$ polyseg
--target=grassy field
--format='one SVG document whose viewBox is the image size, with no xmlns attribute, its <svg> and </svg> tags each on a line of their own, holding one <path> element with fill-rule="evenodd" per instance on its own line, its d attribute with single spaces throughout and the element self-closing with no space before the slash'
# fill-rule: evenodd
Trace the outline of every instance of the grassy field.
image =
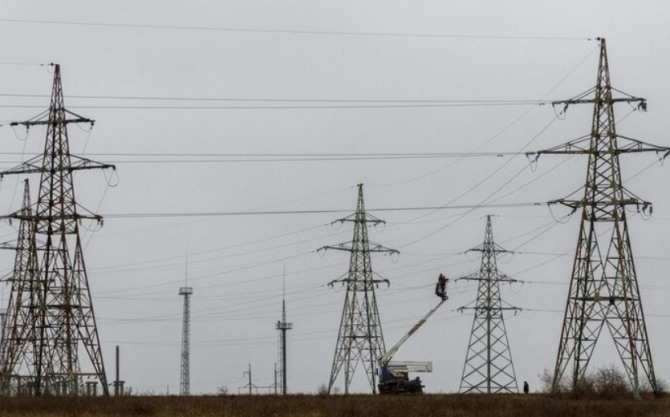
<svg viewBox="0 0 670 417">
<path fill-rule="evenodd" d="M 363 416 L 376 417 L 406 417 L 410 416 L 431 417 L 435 416 L 464 417 L 486 416 L 501 417 L 603 417 L 670 416 L 670 397 L 635 400 L 630 398 L 605 400 L 561 398 L 542 395 L 434 395 L 385 397 L 365 395 L 337 396 L 315 396 L 305 395 L 285 396 L 261 396 L 145 397 L 138 396 L 114 398 L 0 398 L 0 416 L 161 416 L 278 417 L 282 416 L 335 417 Z"/>
</svg>

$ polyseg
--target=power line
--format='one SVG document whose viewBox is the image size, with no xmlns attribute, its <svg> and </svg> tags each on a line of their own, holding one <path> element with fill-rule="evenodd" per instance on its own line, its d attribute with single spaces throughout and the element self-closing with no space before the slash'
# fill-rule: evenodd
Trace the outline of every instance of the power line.
<svg viewBox="0 0 670 417">
<path fill-rule="evenodd" d="M 137 271 L 153 268 L 168 268 L 174 266 L 174 257 L 160 258 L 125 264 L 117 264 L 95 268 L 96 274 L 113 273 L 117 274 L 119 273 Z M 228 250 L 259 243 L 264 243 L 273 240 L 320 228 L 323 225 L 319 225 L 303 229 L 270 237 L 260 240 L 251 241 L 220 248 L 211 249 L 194 253 L 196 257 L 204 255 Z M 269 250 L 271 248 L 263 248 L 239 253 L 219 256 L 215 259 L 227 258 L 227 257 L 248 255 L 252 253 Z M 321 236 L 305 240 L 293 241 L 280 246 L 284 248 L 323 238 L 326 236 Z M 457 255 L 455 254 L 445 254 L 443 253 L 430 255 L 440 257 Z M 209 261 L 215 258 L 206 258 L 206 259 L 191 261 L 194 263 Z M 535 232 L 539 229 L 534 229 L 530 232 L 526 232 L 520 236 Z M 311 272 L 315 269 L 310 269 L 300 272 Z M 422 260 L 419 264 L 425 264 L 426 260 Z M 547 227 L 544 224 L 541 228 Z M 271 277 L 279 277 L 274 275 Z M 170 263 L 165 264 L 166 261 Z M 128 289 L 124 289 L 123 292 Z"/>
<path fill-rule="evenodd" d="M 244 163 L 275 163 L 284 162 L 288 163 L 295 162 L 336 162 L 381 160 L 385 161 L 394 160 L 438 159 L 451 158 L 463 158 L 467 157 L 471 158 L 480 157 L 499 157 L 515 155 L 511 153 L 506 154 L 501 153 L 496 155 L 491 154 L 449 155 L 427 155 L 385 156 L 381 155 L 377 156 L 357 157 L 309 157 L 275 158 L 241 159 L 155 159 L 141 159 L 111 160 L 115 164 L 192 164 L 231 163 L 237 164 Z M 3 163 L 10 163 L 10 161 L 0 161 Z"/>
<path fill-rule="evenodd" d="M 348 31 L 306 30 L 272 29 L 203 26 L 169 25 L 96 22 L 67 21 L 32 19 L 0 19 L 0 22 L 30 24 L 43 24 L 69 26 L 102 27 L 161 30 L 197 31 L 220 32 L 254 33 L 300 35 L 350 36 L 420 38 L 466 39 L 481 40 L 519 40 L 566 41 L 592 41 L 593 38 L 579 37 L 535 36 L 493 35 L 434 34 L 426 33 L 408 33 Z"/>
<path fill-rule="evenodd" d="M 274 211 L 242 211 L 220 212 L 173 212 L 151 213 L 118 213 L 104 214 L 103 217 L 110 219 L 152 218 L 196 217 L 242 216 L 273 215 L 289 215 L 347 213 L 351 210 L 339 209 L 324 209 L 322 210 L 296 210 Z M 449 205 L 429 207 L 408 207 L 386 208 L 379 208 L 368 210 L 377 212 L 392 211 L 414 211 L 435 210 L 458 209 L 500 208 L 543 206 L 547 202 L 520 202 L 518 203 L 484 204 L 474 205 Z"/>
<path fill-rule="evenodd" d="M 277 249 L 276 245 L 270 248 L 256 249 L 247 252 L 225 255 L 218 255 L 214 258 L 196 259 L 204 255 L 218 253 L 241 247 L 255 245 L 253 244 L 263 243 L 306 232 L 315 230 L 321 228 L 326 225 L 317 225 L 293 231 L 265 237 L 261 239 L 243 242 L 218 248 L 209 249 L 192 253 L 189 254 L 191 264 L 205 262 L 214 259 L 219 259 L 236 256 L 247 255 L 251 253 L 256 253 L 260 251 L 273 250 Z M 120 268 L 136 267 L 142 265 L 143 267 L 137 269 L 147 269 L 177 265 L 174 261 L 174 256 L 165 257 L 124 264 L 115 263 L 112 265 L 91 268 L 92 271 L 110 271 L 113 273 L 118 273 Z M 320 236 L 312 239 L 290 242 L 279 246 L 284 248 L 314 240 L 324 238 Z M 166 265 L 160 265 L 161 262 L 170 262 Z"/>
<path fill-rule="evenodd" d="M 498 156 L 525 155 L 525 152 L 465 152 L 461 153 L 457 152 L 397 152 L 395 153 L 86 153 L 85 156 L 101 156 L 142 157 L 256 157 L 260 158 L 269 157 L 303 157 L 307 158 L 328 157 L 420 157 L 428 156 L 451 157 L 484 156 Z M 0 152 L 0 155 L 24 155 L 20 152 Z"/>
<path fill-rule="evenodd" d="M 112 294 L 135 292 L 131 297 L 136 297 L 149 294 L 154 295 L 158 293 L 153 290 L 149 292 L 143 292 L 137 293 L 136 291 L 145 289 L 173 285 L 176 281 L 131 288 L 125 288 L 121 290 L 114 290 L 102 293 L 106 295 L 104 298 L 113 298 L 123 299 L 115 296 L 106 296 Z M 111 269 L 110 273 L 118 273 L 138 271 L 149 267 L 143 267 L 134 269 L 127 267 L 171 260 L 173 258 L 164 258 L 150 261 L 134 263 L 123 265 L 117 265 Z M 445 257 L 453 256 L 458 254 L 440 254 L 438 259 L 428 261 L 422 260 L 416 263 L 390 269 L 394 271 L 410 268 L 419 265 L 425 265 L 441 259 Z M 298 271 L 299 274 L 309 273 L 326 268 L 329 268 L 337 264 L 333 264 L 320 267 Z M 253 281 L 258 281 L 276 278 L 281 275 L 274 275 L 258 277 Z M 238 284 L 247 283 L 250 281 L 246 280 L 235 282 L 227 281 L 226 286 Z M 434 268 L 428 268 L 413 274 L 416 275 L 420 273 L 434 270 Z M 240 269 L 234 269 L 232 270 L 219 273 L 226 274 L 240 271 Z M 283 247 L 293 246 L 294 244 L 307 242 L 292 242 L 282 246 Z M 154 268 L 160 267 L 161 268 L 170 267 L 173 265 L 155 265 Z M 213 277 L 209 274 L 204 276 L 193 278 L 197 279 Z M 255 250 L 250 252 L 239 254 L 235 254 L 234 256 L 257 252 L 260 250 Z M 222 250 L 244 245 L 233 245 L 235 246 L 219 249 Z M 221 286 L 220 285 L 210 285 L 203 288 L 211 288 L 215 286 Z M 244 269 L 255 267 L 254 265 L 244 267 Z M 103 270 L 107 270 L 111 267 L 104 267 Z M 239 295 L 231 295 L 234 297 L 239 297 Z M 248 243 L 259 243 L 257 241 Z M 265 266 L 265 263 L 260 264 Z M 450 265 L 456 265 L 459 263 Z M 295 273 L 292 275 L 298 275 Z M 164 293 L 169 291 L 163 291 Z"/>
<path fill-rule="evenodd" d="M 51 64 L 49 64 L 39 63 L 35 62 L 0 62 L 0 66 L 46 66 Z M 43 97 L 49 97 L 46 95 L 40 95 Z"/>
<path fill-rule="evenodd" d="M 488 139 L 482 144 L 478 146 L 475 150 L 481 149 L 499 137 L 531 112 L 536 107 L 528 107 L 517 117 Z M 599 48 L 596 46 L 575 66 L 556 83 L 541 97 L 539 101 L 544 101 L 547 97 L 570 77 L 580 66 L 584 64 L 595 51 Z M 449 164 L 403 181 L 394 183 L 380 184 L 378 185 L 387 186 L 396 185 L 414 181 L 436 173 L 455 164 L 455 162 L 450 162 Z"/>
<path fill-rule="evenodd" d="M 524 153 L 514 152 L 466 152 L 460 153 L 426 152 L 424 153 L 308 153 L 304 154 L 294 153 L 257 154 L 251 153 L 228 154 L 224 153 L 211 153 L 207 154 L 201 153 L 90 153 L 85 156 L 109 157 L 116 164 L 196 164 L 219 163 L 257 163 L 280 162 L 326 162 L 349 161 L 392 160 L 463 158 L 498 158 L 521 155 Z M 0 155 L 24 155 L 23 153 L 13 152 L 0 152 Z M 17 163 L 14 161 L 0 161 L 0 163 Z M 116 157 L 121 157 L 126 159 L 113 159 Z"/>
<path fill-rule="evenodd" d="M 169 263 L 160 264 L 159 261 L 152 261 L 140 262 L 128 265 L 117 265 L 112 267 L 98 268 L 97 275 L 108 274 L 113 274 L 117 275 L 121 273 L 131 272 L 135 272 L 143 270 L 168 269 L 181 264 L 175 262 L 174 258 L 164 259 L 161 261 L 169 261 Z M 308 242 L 316 241 L 324 239 L 324 236 L 318 236 L 304 240 L 292 242 L 272 247 L 265 247 L 248 251 L 210 257 L 198 260 L 190 260 L 190 264 L 199 264 L 239 257 L 246 256 L 263 252 L 274 251 L 304 244 Z M 141 268 L 136 265 L 145 264 Z M 225 249 L 215 251 L 218 252 Z"/>
<path fill-rule="evenodd" d="M 553 101 L 547 100 L 507 99 L 480 100 L 466 99 L 330 99 L 318 98 L 314 99 L 306 98 L 291 98 L 261 97 L 257 98 L 239 97 L 199 97 L 177 96 L 132 96 L 128 95 L 124 96 L 106 95 L 86 95 L 68 94 L 68 99 L 118 100 L 137 101 L 175 101 L 198 102 L 253 102 L 276 103 L 366 103 L 370 104 L 389 103 L 394 103 L 425 104 L 429 103 L 438 104 L 551 104 Z M 48 98 L 49 96 L 44 94 L 22 93 L 0 93 L 0 97 Z"/>
<path fill-rule="evenodd" d="M 318 105 L 260 105 L 256 106 L 246 105 L 220 105 L 216 106 L 210 105 L 188 106 L 144 105 L 146 106 L 130 105 L 80 105 L 68 106 L 69 109 L 82 109 L 93 110 L 97 109 L 118 110 L 317 110 L 324 109 L 328 110 L 337 109 L 388 109 L 411 108 L 441 108 L 464 107 L 501 107 L 514 106 L 543 105 L 547 102 L 525 102 L 521 101 L 495 102 L 480 101 L 482 102 L 475 102 L 414 103 L 382 104 L 356 104 L 324 105 L 316 103 Z M 13 104 L 2 104 L 0 108 L 27 109 L 41 109 L 45 106 L 37 105 Z"/>
<path fill-rule="evenodd" d="M 481 180 L 475 185 L 451 200 L 452 203 L 457 201 L 477 188 L 492 178 L 506 166 L 512 162 L 515 158 L 511 158 L 505 162 Z M 402 248 L 413 245 L 426 239 L 442 231 L 456 222 L 466 215 L 468 214 L 468 211 L 457 218 L 418 239 L 412 241 L 400 247 Z M 520 170 L 509 179 L 501 186 L 497 188 L 497 190 L 490 194 L 485 198 L 481 200 L 480 205 L 487 207 L 496 207 L 496 205 L 492 203 L 487 204 L 492 198 L 509 184 L 524 171 Z M 527 148 L 532 143 L 554 123 L 559 117 L 554 117 L 522 147 L 522 150 Z M 429 214 L 425 214 L 412 219 L 416 220 Z M 444 206 L 448 207 L 450 203 L 448 203 Z M 474 206 L 471 211 L 478 207 Z"/>
</svg>

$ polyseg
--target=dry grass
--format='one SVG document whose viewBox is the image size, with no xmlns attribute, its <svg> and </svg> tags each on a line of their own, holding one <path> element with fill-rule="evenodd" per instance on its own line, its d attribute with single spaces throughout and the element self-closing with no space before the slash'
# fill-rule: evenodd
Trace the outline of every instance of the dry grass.
<svg viewBox="0 0 670 417">
<path fill-rule="evenodd" d="M 434 395 L 387 397 L 364 395 L 340 396 L 319 396 L 301 395 L 281 397 L 273 396 L 250 396 L 158 397 L 85 398 L 0 398 L 0 416 L 50 416 L 112 417 L 117 416 L 147 416 L 166 417 L 170 416 L 265 417 L 348 417 L 355 416 L 378 417 L 444 417 L 518 417 L 603 417 L 670 416 L 670 398 L 636 400 L 629 398 L 610 400 L 578 399 L 554 397 L 545 395 Z"/>
</svg>

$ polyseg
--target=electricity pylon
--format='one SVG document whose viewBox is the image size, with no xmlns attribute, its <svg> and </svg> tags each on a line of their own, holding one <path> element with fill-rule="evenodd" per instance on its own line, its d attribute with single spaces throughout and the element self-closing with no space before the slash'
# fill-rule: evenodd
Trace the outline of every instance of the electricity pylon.
<svg viewBox="0 0 670 417">
<path fill-rule="evenodd" d="M 181 288 L 180 286 L 179 295 L 184 297 L 183 315 L 182 338 L 181 361 L 180 386 L 180 395 L 185 396 L 190 395 L 190 298 L 193 292 L 193 288 L 186 286 Z"/>
<path fill-rule="evenodd" d="M 571 361 L 570 383 L 573 391 L 583 379 L 602 329 L 606 327 L 612 337 L 635 396 L 639 396 L 639 377 L 640 367 L 654 392 L 658 391 L 644 316 L 627 223 L 627 208 L 639 211 L 651 211 L 651 203 L 641 200 L 622 185 L 619 156 L 626 153 L 655 152 L 664 159 L 670 152 L 670 148 L 656 146 L 617 134 L 615 126 L 614 103 L 637 104 L 638 109 L 646 111 L 646 101 L 620 92 L 611 86 L 605 39 L 600 39 L 600 53 L 596 87 L 572 99 L 554 103 L 566 106 L 584 103 L 593 104 L 594 108 L 590 134 L 536 154 L 588 154 L 588 165 L 583 197 L 577 201 L 566 198 L 555 200 L 549 204 L 562 204 L 575 210 L 581 209 L 581 222 L 553 380 L 552 390 L 556 392 Z M 623 97 L 613 97 L 614 90 Z"/>
<path fill-rule="evenodd" d="M 503 316 L 505 311 L 519 312 L 519 308 L 505 305 L 500 296 L 500 282 L 512 283 L 517 281 L 499 272 L 497 266 L 497 254 L 508 252 L 494 242 L 490 215 L 487 214 L 485 236 L 483 244 L 468 251 L 481 252 L 481 262 L 479 271 L 458 280 L 478 281 L 478 290 L 476 302 L 474 307 L 461 307 L 458 311 L 474 310 L 474 319 L 463 371 L 460 388 L 460 393 L 518 393 L 518 388 Z"/>
<path fill-rule="evenodd" d="M 4 331 L 6 319 L 6 311 L 4 310 L 0 310 L 0 352 L 2 351 L 2 347 L 4 339 Z"/>
<path fill-rule="evenodd" d="M 35 277 L 37 257 L 32 231 L 32 211 L 30 199 L 30 186 L 27 179 L 24 181 L 23 196 L 23 202 L 20 210 L 15 217 L 19 218 L 19 233 L 16 242 L 16 246 L 3 245 L 3 247 L 16 250 L 14 258 L 14 268 L 11 278 L 12 288 L 4 324 L 2 328 L 3 336 L 3 342 L 0 348 L 0 394 L 5 395 L 14 394 L 22 394 L 30 389 L 26 386 L 24 390 L 23 385 L 30 385 L 30 380 L 24 380 L 16 373 L 19 367 L 29 370 L 33 364 L 32 359 L 28 356 L 35 351 L 32 345 L 36 340 L 34 324 L 39 306 L 40 291 L 32 291 L 36 284 Z M 20 349 L 10 348 L 19 347 Z"/>
<path fill-rule="evenodd" d="M 99 383 L 106 396 L 109 392 L 79 232 L 79 223 L 84 220 L 102 221 L 101 216 L 88 213 L 81 214 L 75 198 L 72 172 L 80 170 L 115 168 L 70 154 L 67 125 L 82 123 L 93 125 L 94 121 L 78 115 L 66 109 L 64 105 L 60 66 L 55 64 L 53 88 L 47 119 L 34 118 L 29 121 L 11 124 L 29 127 L 45 124 L 47 128 L 44 152 L 13 169 L 0 173 L 0 177 L 12 174 L 40 173 L 40 184 L 35 211 L 28 215 L 16 214 L 7 216 L 29 221 L 31 229 L 30 236 L 34 249 L 29 250 L 28 265 L 22 265 L 15 275 L 24 276 L 26 294 L 12 293 L 14 309 L 26 319 L 10 321 L 9 336 L 3 351 L 4 368 L 0 376 L 1 384 L 5 389 L 25 382 L 31 395 L 84 395 L 84 377 L 88 385 Z M 81 354 L 90 361 L 90 366 L 82 367 Z"/>
<path fill-rule="evenodd" d="M 325 246 L 319 250 L 334 249 L 350 252 L 350 264 L 348 273 L 328 284 L 332 286 L 336 281 L 346 286 L 346 294 L 328 388 L 328 393 L 330 393 L 341 370 L 344 365 L 344 393 L 348 394 L 351 381 L 358 363 L 362 362 L 373 394 L 377 391 L 377 360 L 386 352 L 374 288 L 380 283 L 389 283 L 386 279 L 376 278 L 372 270 L 370 253 L 397 253 L 396 250 L 389 249 L 368 240 L 368 225 L 386 224 L 385 222 L 365 212 L 363 193 L 363 184 L 359 184 L 357 208 L 355 213 L 347 217 L 337 220 L 333 223 L 353 222 L 354 226 L 352 241 L 332 246 Z"/>
<path fill-rule="evenodd" d="M 31 204 L 29 183 L 27 178 L 24 182 L 24 191 L 22 203 L 22 207 L 15 217 L 20 218 L 16 247 L 8 247 L 16 250 L 14 266 L 11 278 L 11 289 L 6 319 L 3 328 L 3 341 L 0 351 L 0 394 L 5 395 L 30 393 L 31 389 L 34 361 L 33 356 L 37 349 L 35 345 L 37 341 L 36 328 L 32 324 L 38 322 L 38 314 L 41 304 L 42 292 L 36 290 L 37 284 L 37 257 L 32 222 L 33 214 Z"/>
</svg>

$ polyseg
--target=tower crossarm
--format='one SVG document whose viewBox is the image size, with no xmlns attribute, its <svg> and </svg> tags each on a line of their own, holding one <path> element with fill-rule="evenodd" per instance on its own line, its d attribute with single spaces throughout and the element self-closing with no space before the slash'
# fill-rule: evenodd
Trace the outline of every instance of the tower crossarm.
<svg viewBox="0 0 670 417">
<path fill-rule="evenodd" d="M 512 251 L 507 250 L 501 247 L 500 245 L 494 243 L 489 247 L 482 245 L 469 249 L 465 251 L 466 253 L 471 252 L 487 252 L 499 254 L 501 253 L 505 253 L 514 254 L 514 252 Z"/>
<path fill-rule="evenodd" d="M 333 287 L 335 283 L 348 284 L 352 284 L 356 282 L 356 281 L 349 279 L 348 276 L 346 277 L 340 278 L 333 280 L 328 283 L 328 286 Z M 380 278 L 381 279 L 376 279 L 366 280 L 365 283 L 370 284 L 372 284 L 376 286 L 379 284 L 385 284 L 390 287 L 390 282 L 388 279 Z"/>
<path fill-rule="evenodd" d="M 335 245 L 329 245 L 321 247 L 316 251 L 335 250 L 339 250 L 343 251 L 352 252 L 358 250 L 352 242 L 345 242 Z M 388 248 L 380 244 L 371 241 L 367 243 L 371 246 L 369 246 L 369 252 L 385 253 L 393 254 L 397 254 L 400 252 L 396 250 Z"/>
<path fill-rule="evenodd" d="M 15 167 L 9 170 L 0 172 L 0 179 L 1 179 L 8 175 L 14 175 L 38 173 L 48 173 L 52 172 L 52 168 L 43 166 L 43 155 L 38 155 Z M 90 159 L 73 155 L 70 155 L 71 162 L 70 165 L 63 167 L 56 167 L 55 171 L 65 171 L 70 172 L 82 170 L 99 169 L 111 169 L 116 170 L 116 166 L 112 164 L 106 164 L 97 162 Z"/>
<path fill-rule="evenodd" d="M 375 226 L 380 224 L 385 225 L 386 221 L 378 218 L 366 212 L 361 216 L 362 213 L 358 212 L 359 213 L 353 213 L 349 216 L 330 222 L 331 225 L 337 224 L 341 224 L 347 222 L 359 222 L 364 221 L 367 225 L 371 225 Z"/>
<path fill-rule="evenodd" d="M 616 206 L 620 207 L 629 206 L 637 206 L 644 212 L 648 210 L 652 205 L 652 203 L 647 201 L 641 200 L 637 198 L 627 198 L 619 200 L 615 203 L 606 201 L 594 201 L 585 199 L 575 200 L 561 198 L 561 199 L 552 200 L 547 202 L 548 205 L 560 204 L 575 209 L 587 207 L 594 209 L 599 209 L 604 210 Z"/>
<path fill-rule="evenodd" d="M 618 141 L 617 142 L 618 146 L 616 151 L 618 154 L 629 153 L 655 152 L 661 159 L 665 159 L 670 153 L 670 147 L 660 146 L 652 144 L 636 139 L 617 134 Z"/>
<path fill-rule="evenodd" d="M 613 221 L 619 219 L 622 215 L 617 212 L 627 206 L 635 206 L 638 212 L 653 214 L 653 207 L 651 202 L 645 201 L 622 186 L 619 186 L 616 190 L 602 191 L 603 198 L 597 200 L 589 197 L 589 193 L 585 193 L 585 197 L 579 200 L 563 198 L 547 202 L 548 205 L 560 204 L 570 208 L 574 211 L 580 208 L 587 210 L 585 214 L 587 219 L 595 221 Z"/>
<path fill-rule="evenodd" d="M 0 244 L 0 250 L 18 250 L 19 248 L 16 243 L 8 242 L 3 242 L 1 243 Z M 2 281 L 1 277 L 0 280 L 1 281 Z"/>
<path fill-rule="evenodd" d="M 380 284 L 385 284 L 390 287 L 390 281 L 387 279 L 382 277 L 378 274 L 372 271 L 372 277 L 369 278 L 363 281 L 363 280 L 352 279 L 349 272 L 338 278 L 333 280 L 328 283 L 328 286 L 333 287 L 335 283 L 348 284 L 360 283 L 363 284 L 371 284 L 377 286 Z"/>
<path fill-rule="evenodd" d="M 40 222 L 53 220 L 54 216 L 28 215 L 15 213 L 13 214 L 0 216 L 0 220 L 9 219 L 13 219 L 31 221 Z M 101 215 L 88 215 L 80 214 L 75 212 L 69 215 L 65 215 L 59 216 L 60 219 L 67 220 L 77 221 L 82 220 L 92 220 L 100 222 L 104 219 Z"/>
<path fill-rule="evenodd" d="M 457 278 L 454 282 L 463 281 L 490 281 L 490 278 L 482 276 L 481 272 L 477 271 L 477 272 L 461 277 Z M 523 283 L 523 281 L 512 278 L 505 274 L 498 272 L 497 275 L 497 281 L 504 283 Z"/>
<path fill-rule="evenodd" d="M 519 307 L 512 306 L 500 307 L 491 307 L 473 306 L 465 305 L 467 306 L 462 306 L 457 309 L 458 312 L 462 312 L 470 310 L 481 311 L 481 310 L 488 311 L 486 310 L 492 311 L 490 310 L 501 311 L 514 311 L 515 313 L 523 311 L 523 309 Z"/>
<path fill-rule="evenodd" d="M 25 121 L 19 121 L 11 122 L 9 125 L 13 127 L 18 126 L 24 126 L 29 129 L 31 126 L 48 125 L 62 124 L 64 125 L 72 123 L 86 123 L 93 127 L 95 123 L 95 120 L 84 117 L 77 114 L 66 109 L 60 109 L 56 106 L 51 106 L 55 108 L 48 109 L 57 111 L 62 110 L 66 118 L 49 119 L 41 119 L 35 120 L 33 119 Z M 67 118 L 67 116 L 71 116 L 73 118 Z M 49 114 L 49 112 L 45 112 L 45 114 Z"/>
<path fill-rule="evenodd" d="M 623 97 L 615 98 L 611 97 L 603 101 L 604 104 L 627 103 L 638 103 L 638 109 L 645 111 L 647 107 L 646 99 L 627 95 L 627 97 Z M 556 106 L 563 105 L 563 112 L 571 105 L 576 104 L 593 104 L 597 102 L 598 98 L 585 98 L 577 97 L 577 98 L 555 101 L 551 102 L 551 106 Z M 588 92 L 595 92 L 595 87 Z"/>
<path fill-rule="evenodd" d="M 625 103 L 632 104 L 637 103 L 637 109 L 643 111 L 647 111 L 647 103 L 645 98 L 637 97 L 612 87 L 610 82 L 605 39 L 597 38 L 601 45 L 600 52 L 600 69 L 596 86 L 595 86 L 580 94 L 569 99 L 553 101 L 550 103 L 554 107 L 562 105 L 564 113 L 570 105 L 577 104 L 590 104 L 610 106 L 617 103 Z M 622 97 L 613 97 L 612 92 L 620 93 Z M 607 94 L 600 94 L 605 90 Z M 592 93 L 593 97 L 589 98 Z"/>
<path fill-rule="evenodd" d="M 534 161 L 538 159 L 540 155 L 561 154 L 577 154 L 603 156 L 606 155 L 616 155 L 633 153 L 655 152 L 659 157 L 659 159 L 665 159 L 670 153 L 670 147 L 659 146 L 639 140 L 621 135 L 617 135 L 617 144 L 616 148 L 606 148 L 608 149 L 595 148 L 591 146 L 591 135 L 575 139 L 554 147 L 543 150 L 526 153 L 526 156 Z"/>
</svg>

